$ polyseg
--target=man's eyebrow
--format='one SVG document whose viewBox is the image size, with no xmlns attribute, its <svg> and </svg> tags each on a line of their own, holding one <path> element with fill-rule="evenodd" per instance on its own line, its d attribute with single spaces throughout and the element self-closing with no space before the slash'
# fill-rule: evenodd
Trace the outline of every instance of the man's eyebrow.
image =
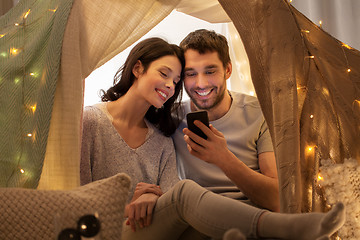
<svg viewBox="0 0 360 240">
<path fill-rule="evenodd" d="M 218 65 L 209 65 L 205 67 L 205 69 L 209 69 L 218 68 Z"/>
<path fill-rule="evenodd" d="M 213 64 L 211 65 L 205 66 L 205 69 L 212 69 L 217 68 L 220 66 Z M 191 71 L 196 70 L 194 68 L 190 67 L 185 67 L 184 69 L 185 73 L 187 71 Z"/>
<path fill-rule="evenodd" d="M 195 69 L 190 67 L 186 67 L 185 66 L 184 71 L 191 71 Z"/>
</svg>

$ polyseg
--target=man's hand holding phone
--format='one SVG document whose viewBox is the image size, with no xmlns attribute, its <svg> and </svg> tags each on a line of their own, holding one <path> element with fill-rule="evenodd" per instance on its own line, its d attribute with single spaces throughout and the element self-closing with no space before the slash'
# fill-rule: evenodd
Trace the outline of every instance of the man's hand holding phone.
<svg viewBox="0 0 360 240">
<path fill-rule="evenodd" d="M 210 124 L 207 127 L 205 119 L 205 124 L 201 120 L 194 119 L 193 123 L 207 138 L 203 138 L 190 129 L 190 122 L 188 117 L 188 124 L 189 128 L 184 128 L 183 131 L 184 135 L 184 139 L 187 144 L 187 147 L 190 153 L 196 157 L 209 163 L 212 163 L 216 165 L 221 164 L 220 159 L 230 153 L 232 153 L 228 150 L 226 140 L 223 134 Z"/>
</svg>

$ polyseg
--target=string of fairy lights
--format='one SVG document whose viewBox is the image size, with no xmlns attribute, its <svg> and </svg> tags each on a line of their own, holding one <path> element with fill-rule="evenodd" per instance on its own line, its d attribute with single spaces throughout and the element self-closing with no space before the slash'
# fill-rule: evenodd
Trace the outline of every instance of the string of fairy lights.
<svg viewBox="0 0 360 240">
<path fill-rule="evenodd" d="M 317 143 L 307 143 L 304 150 L 306 158 L 310 158 L 314 160 L 314 173 L 315 173 L 313 181 L 312 189 L 308 189 L 309 193 L 312 197 L 313 203 L 315 200 L 315 195 L 312 190 L 317 187 L 321 188 L 321 183 L 324 179 L 319 170 L 319 164 L 320 166 L 319 160 L 316 156 L 316 152 L 318 148 Z M 350 82 L 352 77 L 352 69 L 349 62 L 345 49 L 354 50 L 350 46 L 344 43 L 339 44 L 343 54 L 344 64 L 345 68 L 343 70 Z M 352 110 L 354 115 L 360 115 L 360 96 L 357 96 L 358 99 L 355 99 L 352 104 Z M 317 57 L 309 52 L 309 55 L 304 58 L 310 61 L 315 65 L 318 70 L 319 68 L 317 62 Z M 307 29 L 302 29 L 300 32 L 303 40 L 308 38 L 308 35 L 312 33 Z M 299 83 L 297 87 L 298 95 L 308 91 L 307 86 L 301 86 Z M 331 97 L 329 90 L 325 87 L 323 87 L 322 92 L 326 97 Z M 315 113 L 311 113 L 307 116 L 312 120 L 316 118 Z M 323 28 L 323 20 L 319 20 L 319 24 L 317 27 L 321 29 Z M 339 119 L 337 118 L 338 129 L 340 129 Z M 321 78 L 324 79 L 323 74 L 319 71 Z M 288 0 L 288 3 L 291 4 L 294 0 Z M 360 124 L 358 127 L 358 132 L 360 129 Z"/>
<path fill-rule="evenodd" d="M 44 17 L 47 14 L 54 14 L 57 10 L 57 8 L 49 9 L 41 14 L 38 13 L 34 15 L 30 22 L 28 21 L 33 12 L 32 9 L 35 4 L 41 4 L 38 0 L 34 0 L 32 4 L 15 22 L 11 22 L 5 26 L 0 31 L 0 40 L 11 42 L 7 49 L 0 49 L 0 57 L 2 62 L 15 60 L 16 58 L 15 65 L 19 65 L 19 69 L 12 71 L 3 74 L 0 73 L 0 86 L 6 80 L 8 80 L 7 84 L 11 84 L 11 80 L 15 87 L 20 89 L 20 99 L 22 107 L 18 110 L 19 131 L 23 134 L 20 134 L 20 139 L 17 139 L 18 147 L 18 151 L 12 153 L 14 161 L 13 162 L 16 166 L 11 173 L 6 181 L 6 187 L 20 187 L 30 178 L 34 176 L 31 169 L 32 160 L 29 157 L 29 152 L 26 152 L 26 148 L 30 151 L 35 148 L 35 143 L 38 139 L 35 123 L 28 118 L 34 118 L 38 109 L 37 97 L 28 96 L 24 93 L 28 87 L 28 83 L 33 83 L 35 80 L 38 84 L 42 84 L 44 80 L 44 73 L 32 66 L 26 66 L 25 59 L 27 49 L 26 48 L 26 40 L 27 28 L 33 23 Z M 19 41 L 15 41 L 16 36 L 21 36 Z M 17 102 L 15 105 L 20 106 Z M 28 69 L 33 68 L 32 71 Z"/>
<path fill-rule="evenodd" d="M 35 115 L 37 108 L 37 102 L 28 102 L 24 95 L 25 83 L 27 78 L 39 78 L 41 74 L 37 72 L 33 71 L 27 71 L 24 62 L 24 54 L 26 49 L 24 47 L 25 43 L 23 41 L 22 46 L 12 46 L 6 51 L 0 52 L 0 57 L 5 59 L 10 58 L 20 57 L 22 64 L 22 77 L 16 76 L 14 79 L 14 84 L 21 84 L 22 92 L 22 96 L 23 106 L 26 112 L 30 113 L 31 115 Z M 17 169 L 15 169 L 13 174 L 17 171 L 24 175 L 27 173 L 27 169 L 20 165 L 20 161 L 22 157 L 23 150 L 25 142 L 29 140 L 35 143 L 37 136 L 37 132 L 33 129 L 26 132 L 22 135 L 20 151 L 20 155 L 17 155 L 16 160 L 18 162 Z M 17 31 L 22 31 L 24 35 L 28 24 L 27 20 L 32 13 L 32 9 L 30 8 L 25 11 L 20 20 L 20 21 L 12 23 L 7 27 L 3 29 L 9 29 Z M 349 61 L 344 48 L 348 49 L 352 49 L 349 45 L 342 43 L 342 49 L 344 57 L 345 67 L 344 71 L 346 74 L 350 80 L 352 71 Z M 317 148 L 316 144 L 306 146 L 305 149 L 307 155 L 313 155 Z M 353 103 L 353 111 L 358 111 L 360 108 L 360 100 L 356 99 Z M 0 39 L 6 38 L 11 32 L 0 32 Z M 305 57 L 316 64 L 316 56 L 310 55 Z M 309 30 L 303 29 L 301 33 L 304 39 L 306 34 L 311 34 Z M 297 90 L 307 91 L 307 87 L 298 85 Z M 328 89 L 323 88 L 323 94 L 330 96 Z M 316 118 L 315 114 L 310 114 L 308 118 L 312 119 Z M 322 28 L 323 24 L 323 20 L 319 20 L 319 27 Z M 55 13 L 57 9 L 48 9 L 49 12 Z M 321 180 L 322 178 L 319 173 L 316 179 Z M 0 84 L 3 80 L 0 75 Z M 290 5 L 294 0 L 289 0 Z M 23 125 L 19 127 L 23 130 Z M 19 116 L 20 120 L 23 116 Z M 22 115 L 23 113 L 19 113 Z"/>
</svg>

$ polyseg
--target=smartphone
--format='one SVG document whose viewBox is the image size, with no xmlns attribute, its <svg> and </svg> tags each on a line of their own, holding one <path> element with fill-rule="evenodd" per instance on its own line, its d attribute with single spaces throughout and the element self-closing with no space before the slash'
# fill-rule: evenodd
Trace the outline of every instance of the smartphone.
<svg viewBox="0 0 360 240">
<path fill-rule="evenodd" d="M 190 130 L 201 137 L 205 139 L 207 139 L 207 137 L 194 123 L 195 120 L 199 120 L 200 121 L 208 127 L 209 127 L 209 122 L 208 118 L 207 111 L 201 110 L 203 111 L 197 111 L 191 112 L 186 115 L 188 128 Z"/>
</svg>

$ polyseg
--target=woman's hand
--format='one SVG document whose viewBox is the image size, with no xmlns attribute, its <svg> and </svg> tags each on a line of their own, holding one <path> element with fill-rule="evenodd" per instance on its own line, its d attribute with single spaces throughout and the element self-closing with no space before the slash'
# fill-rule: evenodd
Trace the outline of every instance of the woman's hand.
<svg viewBox="0 0 360 240">
<path fill-rule="evenodd" d="M 125 214 L 127 215 L 128 219 L 126 223 L 128 226 L 129 224 L 131 228 L 135 233 L 136 229 L 136 223 L 138 224 L 140 228 L 146 227 L 150 225 L 151 223 L 153 211 L 154 207 L 159 196 L 153 193 L 145 193 L 141 195 L 136 199 L 129 204 L 128 204 L 125 209 Z"/>
<path fill-rule="evenodd" d="M 142 194 L 148 193 L 152 193 L 156 195 L 161 196 L 163 193 L 160 187 L 154 184 L 150 184 L 142 182 L 141 182 L 139 183 L 138 183 L 135 189 L 133 197 L 131 201 L 132 202 L 139 198 Z"/>
</svg>

